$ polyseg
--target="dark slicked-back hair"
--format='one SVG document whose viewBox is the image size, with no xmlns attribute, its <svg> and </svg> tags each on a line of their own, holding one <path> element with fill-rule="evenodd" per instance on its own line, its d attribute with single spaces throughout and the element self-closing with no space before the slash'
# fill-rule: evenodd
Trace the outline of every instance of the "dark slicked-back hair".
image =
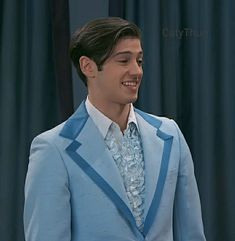
<svg viewBox="0 0 235 241">
<path fill-rule="evenodd" d="M 86 56 L 93 60 L 96 64 L 99 71 L 102 70 L 102 66 L 106 60 L 110 57 L 115 46 L 120 39 L 129 37 L 133 38 L 137 38 L 141 40 L 141 35 L 140 30 L 135 24 L 123 19 L 115 17 L 111 17 L 105 18 L 96 19 L 87 23 L 84 27 L 76 31 L 73 35 L 71 40 L 70 49 L 70 55 L 74 65 L 80 77 L 87 87 L 87 78 L 82 72 L 80 68 L 79 60 L 81 56 Z"/>
</svg>

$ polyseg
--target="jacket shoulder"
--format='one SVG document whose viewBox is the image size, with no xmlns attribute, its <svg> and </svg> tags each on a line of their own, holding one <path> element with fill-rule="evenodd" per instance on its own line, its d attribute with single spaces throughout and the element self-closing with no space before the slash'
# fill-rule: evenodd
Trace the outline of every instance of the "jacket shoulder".
<svg viewBox="0 0 235 241">
<path fill-rule="evenodd" d="M 60 137 L 59 136 L 59 135 L 63 127 L 66 122 L 64 122 L 56 126 L 51 129 L 45 131 L 41 133 L 34 137 L 33 142 L 36 140 L 41 139 L 42 139 L 48 142 L 53 142 Z"/>
</svg>

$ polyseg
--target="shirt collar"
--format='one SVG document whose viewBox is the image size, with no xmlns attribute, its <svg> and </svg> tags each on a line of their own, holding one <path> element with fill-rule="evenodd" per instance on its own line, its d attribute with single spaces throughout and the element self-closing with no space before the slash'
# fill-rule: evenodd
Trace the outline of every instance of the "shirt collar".
<svg viewBox="0 0 235 241">
<path fill-rule="evenodd" d="M 89 100 L 88 95 L 87 98 L 85 102 L 85 105 L 88 113 L 95 124 L 101 133 L 104 139 L 106 136 L 110 126 L 112 123 L 117 124 L 114 122 L 97 109 Z M 131 104 L 130 111 L 128 119 L 127 127 L 132 121 L 136 126 L 138 130 L 139 130 L 137 121 L 134 110 L 133 104 Z"/>
</svg>

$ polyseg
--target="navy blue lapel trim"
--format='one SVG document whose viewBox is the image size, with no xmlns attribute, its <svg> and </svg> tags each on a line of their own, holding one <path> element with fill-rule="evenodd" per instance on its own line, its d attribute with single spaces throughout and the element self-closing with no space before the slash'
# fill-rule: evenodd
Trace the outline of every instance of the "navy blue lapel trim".
<svg viewBox="0 0 235 241">
<path fill-rule="evenodd" d="M 162 123 L 161 121 L 155 118 L 150 115 L 143 112 L 137 109 L 134 110 L 143 118 L 143 119 L 156 128 L 157 128 L 157 136 L 163 140 L 164 142 L 164 146 L 159 176 L 154 195 L 153 199 L 147 214 L 144 225 L 144 229 L 143 233 L 145 237 L 146 236 L 154 221 L 154 219 L 157 214 L 159 207 L 163 191 L 168 169 L 169 161 L 171 149 L 172 148 L 173 136 L 167 134 L 163 132 L 159 129 Z"/>
</svg>

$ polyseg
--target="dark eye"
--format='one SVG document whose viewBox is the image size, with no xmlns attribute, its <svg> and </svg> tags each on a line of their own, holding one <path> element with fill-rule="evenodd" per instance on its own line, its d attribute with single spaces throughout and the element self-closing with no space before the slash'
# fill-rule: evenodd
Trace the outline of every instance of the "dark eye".
<svg viewBox="0 0 235 241">
<path fill-rule="evenodd" d="M 139 66 L 142 66 L 143 64 L 143 59 L 138 59 L 137 62 Z"/>
</svg>

